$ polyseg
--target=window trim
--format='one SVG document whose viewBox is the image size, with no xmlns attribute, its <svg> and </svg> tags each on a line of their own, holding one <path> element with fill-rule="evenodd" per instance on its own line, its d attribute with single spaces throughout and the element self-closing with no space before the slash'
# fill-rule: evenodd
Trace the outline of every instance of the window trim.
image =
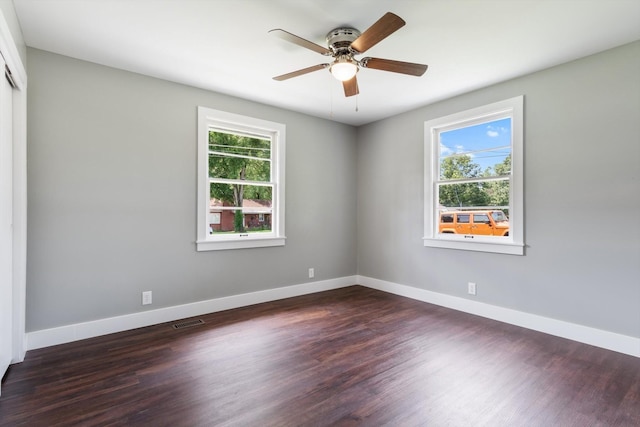
<svg viewBox="0 0 640 427">
<path fill-rule="evenodd" d="M 285 162 L 286 126 L 283 124 L 213 109 L 198 105 L 197 143 L 198 141 L 197 160 L 198 179 L 197 184 L 197 222 L 196 251 L 204 251 L 281 246 L 285 246 Z M 208 232 L 209 226 L 207 220 L 210 207 L 209 184 L 208 136 L 210 127 L 222 128 L 237 133 L 263 136 L 271 138 L 272 150 L 272 180 L 274 184 L 272 204 L 272 232 L 265 236 L 260 233 L 251 233 L 213 237 Z"/>
<path fill-rule="evenodd" d="M 498 253 L 516 255 L 524 255 L 523 175 L 523 155 L 524 151 L 523 136 L 523 113 L 524 95 L 467 110 L 424 122 L 424 246 L 429 247 Z M 470 242 L 470 236 L 439 233 L 436 221 L 437 194 L 436 187 L 438 179 L 438 136 L 440 132 L 461 127 L 469 126 L 491 120 L 500 115 L 511 117 L 512 124 L 511 157 L 512 172 L 510 182 L 510 203 L 509 207 L 510 221 L 509 238 L 473 235 Z"/>
</svg>

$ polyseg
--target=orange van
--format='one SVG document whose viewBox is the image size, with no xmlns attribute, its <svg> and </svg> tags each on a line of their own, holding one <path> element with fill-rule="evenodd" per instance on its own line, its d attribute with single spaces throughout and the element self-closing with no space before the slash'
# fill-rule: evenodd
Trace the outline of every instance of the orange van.
<svg viewBox="0 0 640 427">
<path fill-rule="evenodd" d="M 509 221 L 507 216 L 501 210 L 474 210 L 472 211 L 442 211 L 440 214 L 439 233 L 474 235 L 509 236 Z"/>
</svg>

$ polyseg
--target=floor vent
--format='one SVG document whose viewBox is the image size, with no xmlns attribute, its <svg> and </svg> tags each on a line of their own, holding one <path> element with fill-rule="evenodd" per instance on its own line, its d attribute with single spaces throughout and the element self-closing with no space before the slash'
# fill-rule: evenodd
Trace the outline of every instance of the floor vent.
<svg viewBox="0 0 640 427">
<path fill-rule="evenodd" d="M 181 329 L 194 326 L 201 325 L 205 323 L 202 319 L 199 319 L 195 320 L 190 320 L 181 322 L 174 324 L 173 323 L 173 328 L 176 329 Z"/>
</svg>

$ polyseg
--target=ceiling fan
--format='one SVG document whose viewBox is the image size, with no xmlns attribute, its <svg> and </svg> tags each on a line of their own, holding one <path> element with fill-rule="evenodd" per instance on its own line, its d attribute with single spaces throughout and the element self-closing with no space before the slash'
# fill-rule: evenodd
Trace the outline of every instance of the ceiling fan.
<svg viewBox="0 0 640 427">
<path fill-rule="evenodd" d="M 334 77 L 342 82 L 346 98 L 359 93 L 356 74 L 360 68 L 369 68 L 416 76 L 422 76 L 427 69 L 428 65 L 376 58 L 366 57 L 359 60 L 354 57 L 363 53 L 402 27 L 406 24 L 404 20 L 391 12 L 388 12 L 361 34 L 357 29 L 346 27 L 336 28 L 328 33 L 326 37 L 328 48 L 324 47 L 281 29 L 272 29 L 269 33 L 289 42 L 333 58 L 333 63 L 323 63 L 274 77 L 274 80 L 281 81 L 323 69 L 328 68 Z"/>
</svg>

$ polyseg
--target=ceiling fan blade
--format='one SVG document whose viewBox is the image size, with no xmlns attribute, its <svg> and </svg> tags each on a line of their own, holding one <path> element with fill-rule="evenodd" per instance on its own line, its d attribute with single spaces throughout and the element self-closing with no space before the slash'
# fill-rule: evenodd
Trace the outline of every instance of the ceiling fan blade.
<svg viewBox="0 0 640 427">
<path fill-rule="evenodd" d="M 343 81 L 343 89 L 344 87 L 345 96 L 348 97 L 353 96 L 359 94 L 359 91 L 357 81 L 357 77 L 355 76 L 349 80 L 345 81 Z"/>
<path fill-rule="evenodd" d="M 352 42 L 350 47 L 360 53 L 363 53 L 367 50 L 405 25 L 405 21 L 398 16 L 388 11 L 386 14 L 360 35 L 357 39 Z"/>
<path fill-rule="evenodd" d="M 416 76 L 422 76 L 427 70 L 428 66 L 424 64 L 420 64 L 376 58 L 367 57 L 360 60 L 360 65 L 365 68 L 370 68 L 380 70 Z"/>
<path fill-rule="evenodd" d="M 311 50 L 324 55 L 331 56 L 331 51 L 324 47 L 314 43 L 281 29 L 274 29 L 269 31 L 269 33 L 284 40 L 289 42 Z"/>
<path fill-rule="evenodd" d="M 326 68 L 330 66 L 330 64 L 323 63 L 325 64 L 320 64 L 302 69 L 285 74 L 279 76 L 273 77 L 274 80 L 281 81 L 289 79 L 295 77 L 299 76 L 319 70 Z"/>
</svg>

